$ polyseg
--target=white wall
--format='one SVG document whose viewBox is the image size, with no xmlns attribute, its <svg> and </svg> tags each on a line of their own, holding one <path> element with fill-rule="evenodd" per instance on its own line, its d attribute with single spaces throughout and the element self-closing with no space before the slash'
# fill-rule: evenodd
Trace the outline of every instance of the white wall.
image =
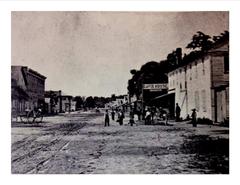
<svg viewBox="0 0 240 185">
<path fill-rule="evenodd" d="M 192 109 L 195 108 L 197 109 L 197 116 L 212 119 L 211 95 L 211 80 L 210 57 L 206 57 L 202 63 L 202 59 L 197 60 L 188 65 L 184 67 L 181 67 L 173 71 L 168 74 L 169 78 L 169 91 L 175 92 L 175 103 L 178 103 L 181 109 L 181 117 L 186 118 L 188 114 L 191 115 Z"/>
<path fill-rule="evenodd" d="M 187 67 L 187 86 L 188 92 L 187 90 L 188 96 L 188 111 L 189 115 L 191 113 L 191 109 L 196 108 L 197 110 L 197 116 L 199 117 L 203 117 L 207 118 L 212 119 L 211 95 L 211 70 L 210 66 L 211 58 L 209 57 L 205 57 L 203 62 L 201 58 L 194 62 L 193 61 L 191 66 L 190 63 Z"/>
</svg>

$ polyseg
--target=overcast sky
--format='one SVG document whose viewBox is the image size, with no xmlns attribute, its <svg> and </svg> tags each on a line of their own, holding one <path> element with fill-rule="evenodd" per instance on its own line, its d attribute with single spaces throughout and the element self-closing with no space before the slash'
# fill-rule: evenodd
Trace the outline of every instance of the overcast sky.
<svg viewBox="0 0 240 185">
<path fill-rule="evenodd" d="M 66 94 L 72 95 L 99 96 L 109 96 L 114 93 L 118 95 L 127 93 L 127 81 L 131 78 L 130 69 L 138 69 L 145 63 L 149 61 L 159 61 L 165 59 L 168 54 L 177 47 L 184 47 L 191 41 L 192 35 L 199 31 L 201 31 L 212 36 L 217 35 L 228 29 L 228 12 L 157 12 L 153 13 L 147 12 L 75 12 L 12 12 L 12 65 L 21 65 L 28 66 L 33 69 L 46 76 L 46 90 L 61 90 Z"/>
</svg>

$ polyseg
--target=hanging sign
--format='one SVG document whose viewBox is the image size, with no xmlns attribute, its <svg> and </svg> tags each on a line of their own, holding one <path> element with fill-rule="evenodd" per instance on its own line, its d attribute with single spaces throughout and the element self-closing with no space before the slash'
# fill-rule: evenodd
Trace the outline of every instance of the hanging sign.
<svg viewBox="0 0 240 185">
<path fill-rule="evenodd" d="M 166 83 L 163 83 L 159 84 L 143 84 L 143 89 L 147 89 L 151 91 L 161 91 L 165 89 L 168 89 L 168 84 Z"/>
</svg>

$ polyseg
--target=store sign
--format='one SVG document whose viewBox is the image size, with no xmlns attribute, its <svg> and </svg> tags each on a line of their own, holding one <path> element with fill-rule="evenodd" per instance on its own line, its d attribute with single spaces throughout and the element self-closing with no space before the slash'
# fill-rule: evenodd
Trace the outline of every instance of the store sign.
<svg viewBox="0 0 240 185">
<path fill-rule="evenodd" d="M 168 89 L 168 84 L 166 83 L 163 83 L 159 84 L 143 84 L 143 89 L 147 89 L 151 91 L 160 91 L 166 89 Z"/>
</svg>

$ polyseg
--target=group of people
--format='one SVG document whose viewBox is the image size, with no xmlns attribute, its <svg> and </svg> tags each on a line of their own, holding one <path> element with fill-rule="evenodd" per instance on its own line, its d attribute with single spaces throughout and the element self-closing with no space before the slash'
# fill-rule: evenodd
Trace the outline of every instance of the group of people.
<svg viewBox="0 0 240 185">
<path fill-rule="evenodd" d="M 117 120 L 115 121 L 119 122 L 120 125 L 123 125 L 123 121 L 125 117 L 123 110 L 117 109 L 116 108 L 116 112 L 113 108 L 111 112 L 111 117 L 114 122 L 115 118 L 115 114 L 117 114 Z M 108 108 L 105 113 L 105 122 L 104 126 L 107 127 L 105 126 L 110 126 L 110 114 L 108 110 Z"/>
<path fill-rule="evenodd" d="M 158 108 L 154 107 L 150 107 L 152 108 L 147 108 L 144 115 L 145 115 L 145 124 L 150 124 L 154 123 L 154 121 L 155 119 L 165 121 L 165 124 L 167 124 L 169 115 L 169 113 L 168 109 L 165 109 L 161 107 Z"/>
<path fill-rule="evenodd" d="M 159 119 L 164 120 L 166 125 L 168 124 L 169 114 L 169 113 L 168 109 L 165 109 L 161 107 L 158 108 L 154 107 L 148 107 L 143 113 L 143 115 L 142 115 L 146 125 L 151 124 L 153 123 L 155 118 Z M 123 110 L 119 109 L 112 109 L 110 113 L 108 109 L 107 109 L 105 113 L 105 122 L 104 126 L 110 126 L 110 115 L 113 122 L 114 120 L 115 122 L 115 116 L 117 113 L 117 118 L 116 122 L 119 122 L 120 125 L 123 125 L 123 121 L 125 117 L 124 114 Z M 175 121 L 177 122 L 181 121 L 181 119 L 180 114 L 181 116 L 181 109 L 177 102 L 176 104 L 175 113 Z M 196 109 L 192 109 L 191 120 L 193 127 L 197 127 L 197 114 Z M 135 122 L 134 119 L 134 112 L 132 108 L 131 107 L 129 114 L 129 123 L 132 127 Z"/>
</svg>

